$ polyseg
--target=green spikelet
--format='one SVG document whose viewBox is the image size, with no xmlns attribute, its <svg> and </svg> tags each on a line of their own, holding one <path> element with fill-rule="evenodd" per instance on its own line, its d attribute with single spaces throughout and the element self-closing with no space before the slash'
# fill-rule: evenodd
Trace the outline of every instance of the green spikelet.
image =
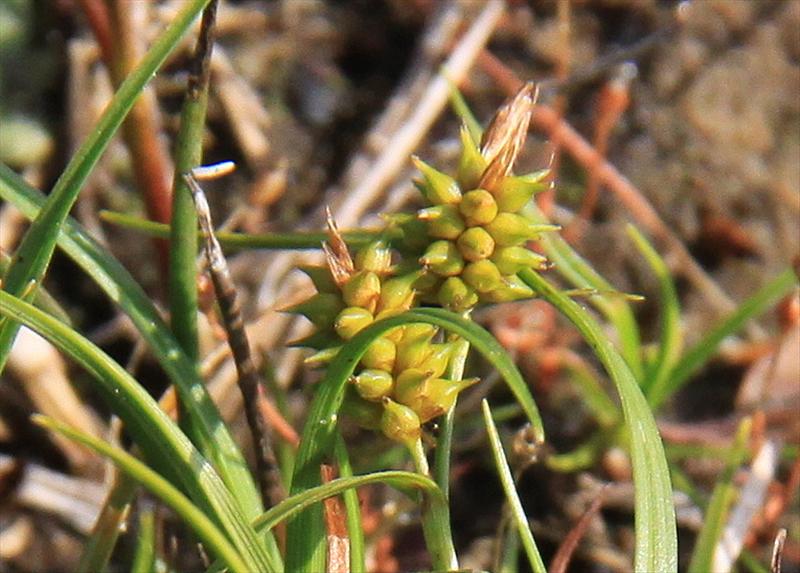
<svg viewBox="0 0 800 573">
<path fill-rule="evenodd" d="M 432 377 L 430 373 L 417 368 L 409 368 L 400 373 L 397 377 L 394 392 L 394 398 L 400 403 L 413 408 L 416 399 L 423 387 L 426 381 Z"/>
<path fill-rule="evenodd" d="M 342 339 L 346 340 L 350 339 L 361 330 L 373 322 L 373 315 L 367 310 L 361 307 L 354 306 L 343 309 L 337 316 L 334 323 L 334 328 L 336 332 Z"/>
<path fill-rule="evenodd" d="M 461 313 L 475 306 L 479 301 L 479 297 L 477 291 L 473 288 L 465 283 L 461 278 L 455 277 L 449 277 L 441 286 L 438 291 L 438 302 L 445 308 L 454 312 Z"/>
<path fill-rule="evenodd" d="M 500 213 L 494 220 L 485 227 L 488 232 L 494 239 L 497 245 L 501 247 L 516 246 L 523 244 L 527 241 L 536 239 L 541 232 L 554 230 L 558 230 L 559 226 L 549 225 L 538 225 L 521 215 L 510 213 Z"/>
<path fill-rule="evenodd" d="M 533 173 L 520 176 L 507 176 L 495 188 L 494 193 L 497 204 L 500 210 L 506 212 L 518 212 L 528 203 L 534 194 L 538 193 L 547 189 L 549 185 L 544 180 L 549 176 L 550 170 L 546 169 Z"/>
<path fill-rule="evenodd" d="M 388 311 L 401 311 L 408 310 L 413 303 L 415 292 L 414 287 L 423 272 L 415 271 L 404 275 L 392 278 L 384 282 L 382 286 L 378 304 L 378 312 L 381 313 Z"/>
<path fill-rule="evenodd" d="M 460 157 L 457 175 L 458 182 L 462 189 L 472 189 L 476 187 L 487 164 L 486 160 L 481 154 L 477 144 L 473 140 L 466 125 L 462 124 L 460 131 L 460 136 L 462 147 L 462 152 Z"/>
<path fill-rule="evenodd" d="M 321 350 L 340 345 L 341 344 L 341 340 L 332 329 L 317 331 L 305 337 L 288 343 L 288 346 L 293 347 L 302 347 L 311 348 L 317 350 Z"/>
<path fill-rule="evenodd" d="M 472 227 L 461 234 L 456 243 L 459 251 L 465 260 L 472 262 L 485 259 L 491 256 L 495 248 L 495 242 L 491 235 L 482 227 Z"/>
<path fill-rule="evenodd" d="M 340 296 L 336 294 L 322 293 L 317 293 L 305 301 L 287 308 L 283 312 L 304 316 L 310 320 L 313 324 L 319 328 L 326 328 L 331 326 L 335 318 L 344 306 Z"/>
<path fill-rule="evenodd" d="M 418 186 L 428 201 L 434 205 L 457 204 L 461 199 L 461 192 L 457 183 L 453 178 L 435 169 L 414 155 L 412 159 L 415 166 L 422 174 L 424 178 L 424 183 Z"/>
<path fill-rule="evenodd" d="M 395 343 L 387 337 L 381 337 L 374 340 L 368 347 L 360 362 L 366 369 L 383 370 L 390 372 L 393 370 L 397 351 Z"/>
<path fill-rule="evenodd" d="M 387 274 L 390 270 L 392 257 L 391 250 L 384 241 L 380 240 L 372 242 L 358 251 L 355 258 L 355 268 L 362 271 L 370 271 L 380 276 Z"/>
<path fill-rule="evenodd" d="M 437 205 L 419 210 L 417 217 L 426 223 L 428 235 L 433 238 L 446 239 L 452 240 L 457 238 L 464 230 L 466 226 L 457 206 L 453 205 Z"/>
<path fill-rule="evenodd" d="M 520 279 L 515 275 L 504 277 L 505 284 L 489 292 L 482 295 L 483 301 L 496 303 L 509 302 L 531 298 L 535 295 L 534 291 Z"/>
<path fill-rule="evenodd" d="M 401 372 L 406 369 L 416 367 L 429 357 L 431 342 L 436 333 L 436 328 L 429 325 L 421 325 L 413 324 L 404 326 L 402 337 L 397 344 L 397 351 L 395 365 L 395 372 Z"/>
<path fill-rule="evenodd" d="M 485 259 L 470 264 L 465 267 L 462 277 L 465 283 L 473 288 L 480 293 L 485 293 L 496 289 L 504 284 L 502 275 L 494 263 Z"/>
<path fill-rule="evenodd" d="M 361 372 L 353 378 L 353 383 L 356 390 L 359 395 L 366 400 L 373 401 L 380 401 L 384 397 L 390 394 L 394 385 L 394 381 L 390 373 L 382 370 L 376 370 L 368 369 Z"/>
<path fill-rule="evenodd" d="M 421 427 L 420 420 L 416 413 L 411 409 L 394 401 L 387 397 L 382 400 L 383 408 L 383 412 L 380 423 L 380 430 L 390 439 L 405 444 L 410 447 L 421 435 Z"/>
<path fill-rule="evenodd" d="M 459 210 L 465 221 L 468 226 L 473 226 L 484 225 L 492 221 L 498 213 L 498 204 L 492 194 L 485 190 L 481 189 L 475 189 L 465 193 L 459 206 Z"/>
<path fill-rule="evenodd" d="M 342 287 L 342 296 L 347 306 L 354 307 L 361 307 L 367 309 L 371 312 L 374 311 L 381 291 L 381 281 L 377 274 L 371 271 L 359 271 L 352 276 Z"/>
<path fill-rule="evenodd" d="M 441 377 L 446 370 L 453 352 L 454 345 L 451 343 L 440 343 L 436 344 L 430 344 L 428 348 L 427 355 L 416 367 L 428 373 L 434 377 Z"/>
<path fill-rule="evenodd" d="M 455 244 L 449 241 L 441 240 L 432 242 L 419 261 L 422 265 L 437 275 L 446 277 L 451 276 L 455 276 L 461 273 L 464 267 L 464 261 L 462 256 Z"/>
<path fill-rule="evenodd" d="M 402 242 L 399 248 L 403 253 L 418 253 L 423 251 L 427 246 L 429 241 L 426 222 L 418 219 L 415 215 L 405 214 L 393 215 L 390 220 L 402 230 Z"/>
<path fill-rule="evenodd" d="M 453 405 L 459 393 L 464 389 L 478 382 L 477 378 L 455 381 L 432 377 L 423 371 L 412 369 L 401 374 L 397 379 L 395 393 L 397 400 L 415 412 L 422 424 L 447 412 Z"/>
<path fill-rule="evenodd" d="M 332 361 L 341 348 L 341 346 L 332 346 L 332 347 L 323 349 L 318 351 L 305 359 L 304 360 L 304 364 L 314 367 L 324 366 Z"/>
<path fill-rule="evenodd" d="M 530 268 L 536 270 L 541 270 L 547 268 L 548 264 L 548 260 L 543 256 L 529 249 L 519 246 L 513 246 L 496 249 L 491 258 L 503 275 L 513 275 L 526 268 Z"/>
</svg>

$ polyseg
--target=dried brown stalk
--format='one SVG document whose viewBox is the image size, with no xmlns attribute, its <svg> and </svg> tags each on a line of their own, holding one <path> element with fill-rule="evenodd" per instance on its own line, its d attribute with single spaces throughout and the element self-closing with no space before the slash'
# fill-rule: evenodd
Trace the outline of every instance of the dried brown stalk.
<svg viewBox="0 0 800 573">
<path fill-rule="evenodd" d="M 205 251 L 211 276 L 229 343 L 237 370 L 239 387 L 244 400 L 244 408 L 247 421 L 254 440 L 258 479 L 265 505 L 272 506 L 284 497 L 280 473 L 272 445 L 271 429 L 261 414 L 259 403 L 267 400 L 264 389 L 251 354 L 249 342 L 245 329 L 236 287 L 232 279 L 220 245 L 215 236 L 208 205 L 205 195 L 196 180 L 190 173 L 183 177 L 191 191 L 197 210 L 198 218 L 205 240 Z"/>
</svg>

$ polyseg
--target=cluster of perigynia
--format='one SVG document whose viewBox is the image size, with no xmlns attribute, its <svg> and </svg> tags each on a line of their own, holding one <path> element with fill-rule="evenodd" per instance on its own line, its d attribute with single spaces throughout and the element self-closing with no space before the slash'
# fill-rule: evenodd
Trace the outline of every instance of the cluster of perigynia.
<svg viewBox="0 0 800 573">
<path fill-rule="evenodd" d="M 304 268 L 318 291 L 312 298 L 286 310 L 306 316 L 315 326 L 315 333 L 297 343 L 318 350 L 307 361 L 323 365 L 332 359 L 344 343 L 375 320 L 398 314 L 420 304 L 433 304 L 464 314 L 480 302 L 504 302 L 532 297 L 535 293 L 516 276 L 522 268 L 545 269 L 546 258 L 526 248 L 525 244 L 553 226 L 536 225 L 520 212 L 535 193 L 546 189 L 547 170 L 520 176 L 513 175 L 510 170 L 526 136 L 535 95 L 532 85 L 527 85 L 496 113 L 479 146 L 465 127 L 461 131 L 462 152 L 456 177 L 451 177 L 414 157 L 414 162 L 423 178 L 416 183 L 429 205 L 412 215 L 395 216 L 390 219 L 403 230 L 403 240 L 393 248 L 380 239 L 368 244 L 352 256 L 330 220 L 330 241 L 324 246 L 328 265 Z M 459 393 L 478 379 L 450 380 L 443 377 L 458 342 L 445 340 L 437 328 L 426 324 L 412 324 L 396 328 L 372 342 L 354 374 L 342 409 L 364 428 L 379 429 L 389 438 L 408 444 L 419 439 L 422 424 L 449 411 Z"/>
</svg>

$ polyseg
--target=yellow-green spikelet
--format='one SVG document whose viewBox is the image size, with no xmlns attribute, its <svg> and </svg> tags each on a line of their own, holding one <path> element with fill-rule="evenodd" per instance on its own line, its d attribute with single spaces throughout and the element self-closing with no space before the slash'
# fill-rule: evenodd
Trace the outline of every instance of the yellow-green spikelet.
<svg viewBox="0 0 800 573">
<path fill-rule="evenodd" d="M 333 359 L 342 345 L 374 321 L 402 312 L 421 302 L 436 304 L 457 312 L 466 312 L 480 302 L 505 302 L 533 296 L 533 291 L 515 275 L 524 268 L 543 269 L 547 260 L 523 245 L 553 226 L 536 225 L 520 213 L 536 192 L 546 189 L 547 170 L 517 177 L 510 171 L 526 135 L 536 91 L 528 84 L 496 114 L 479 145 L 464 127 L 461 131 L 462 152 L 456 177 L 451 177 L 414 158 L 423 178 L 415 182 L 429 204 L 414 215 L 397 215 L 390 218 L 404 231 L 402 252 L 407 258 L 392 266 L 392 251 L 380 240 L 360 249 L 353 260 L 329 217 L 330 245 L 324 245 L 329 266 L 305 268 L 319 292 L 288 311 L 306 315 L 316 328 L 313 334 L 295 344 L 318 349 L 309 361 L 324 364 Z M 346 393 L 342 411 L 364 428 L 380 430 L 391 439 L 408 444 L 420 438 L 421 424 L 446 412 L 452 406 L 458 393 L 478 380 L 451 381 L 442 378 L 457 343 L 437 342 L 439 329 L 427 324 L 410 324 L 393 330 L 374 340 L 358 364 Z"/>
<path fill-rule="evenodd" d="M 419 289 L 421 298 L 457 312 L 467 311 L 480 302 L 503 302 L 533 297 L 534 292 L 515 277 L 522 268 L 544 269 L 548 264 L 544 257 L 524 247 L 526 242 L 537 238 L 541 232 L 554 227 L 537 225 L 519 213 L 534 194 L 547 188 L 548 169 L 527 175 L 489 173 L 491 160 L 484 156 L 466 128 L 461 128 L 462 153 L 456 178 L 449 176 L 415 157 L 413 161 L 423 177 L 416 183 L 430 205 L 417 212 L 417 220 L 424 223 L 429 240 L 426 248 L 419 258 L 419 263 L 429 276 L 428 287 Z"/>
<path fill-rule="evenodd" d="M 436 327 L 425 324 L 411 324 L 396 328 L 373 341 L 362 358 L 351 380 L 352 384 L 346 393 L 343 411 L 364 428 L 381 429 L 390 439 L 405 441 L 411 436 L 419 436 L 420 424 L 448 411 L 459 391 L 474 382 L 449 381 L 441 378 L 447 368 L 453 349 L 453 343 L 434 342 L 439 332 Z M 385 242 L 374 241 L 357 252 L 352 267 L 340 275 L 338 283 L 329 267 L 319 266 L 302 268 L 319 291 L 309 299 L 285 311 L 304 315 L 314 324 L 315 332 L 294 344 L 301 346 L 310 346 L 318 350 L 307 362 L 324 365 L 333 359 L 341 346 L 374 321 L 408 310 L 416 303 L 416 287 L 423 272 L 418 269 L 396 274 L 399 267 L 391 265 L 391 254 Z M 410 381 L 409 372 L 424 374 L 416 388 Z M 398 394 L 397 380 L 404 380 L 402 391 Z"/>
</svg>

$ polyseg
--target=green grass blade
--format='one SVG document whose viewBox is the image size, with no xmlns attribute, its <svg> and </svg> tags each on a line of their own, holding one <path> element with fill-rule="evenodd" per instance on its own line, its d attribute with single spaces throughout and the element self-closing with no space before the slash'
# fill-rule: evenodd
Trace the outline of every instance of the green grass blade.
<svg viewBox="0 0 800 573">
<path fill-rule="evenodd" d="M 211 0 L 204 12 L 191 64 L 180 120 L 180 125 L 175 144 L 175 171 L 173 176 L 168 292 L 171 326 L 176 338 L 191 361 L 198 362 L 199 356 L 197 266 L 198 244 L 198 218 L 191 192 L 183 177 L 185 173 L 201 164 L 203 153 L 203 139 L 208 99 L 210 72 L 210 62 L 214 41 L 214 29 L 218 0 Z"/>
<path fill-rule="evenodd" d="M 682 349 L 683 339 L 680 327 L 680 303 L 676 289 L 667 265 L 655 249 L 644 236 L 633 225 L 628 225 L 626 231 L 658 279 L 660 291 L 660 316 L 661 330 L 658 351 L 655 361 L 643 385 L 646 395 L 657 394 L 661 393 L 663 386 L 669 382 L 669 372 L 679 359 Z"/>
<path fill-rule="evenodd" d="M 33 300 L 34 305 L 68 325 L 72 324 L 70 317 L 53 296 L 44 288 L 40 287 L 35 294 Z M 0 278 L 4 278 L 9 266 L 11 262 L 11 257 L 4 252 L 0 252 Z"/>
<path fill-rule="evenodd" d="M 76 569 L 77 573 L 94 573 L 105 570 L 122 529 L 123 524 L 128 514 L 129 508 L 138 487 L 136 482 L 124 473 L 116 471 L 113 483 L 92 531 L 84 546 L 79 563 Z"/>
<path fill-rule="evenodd" d="M 95 241 L 81 225 L 68 217 L 58 238 L 58 244 L 87 274 L 131 320 L 146 341 L 175 386 L 191 420 L 189 430 L 191 440 L 212 463 L 240 504 L 249 520 L 259 515 L 260 497 L 243 456 L 210 397 L 194 363 L 189 361 L 148 296 L 120 263 Z M 33 219 L 45 201 L 42 193 L 30 187 L 8 168 L 0 163 L 0 198 L 10 202 L 27 218 Z"/>
<path fill-rule="evenodd" d="M 769 283 L 740 305 L 738 309 L 712 329 L 700 342 L 686 352 L 670 373 L 667 382 L 657 389 L 653 388 L 648 398 L 655 411 L 671 396 L 688 382 L 691 376 L 713 357 L 722 341 L 727 337 L 739 331 L 749 320 L 758 316 L 773 306 L 782 298 L 790 293 L 797 286 L 798 278 L 791 269 L 787 269 Z"/>
<path fill-rule="evenodd" d="M 56 183 L 43 208 L 24 236 L 5 278 L 3 287 L 6 291 L 18 296 L 33 283 L 38 286 L 48 266 L 55 248 L 60 227 L 66 219 L 91 171 L 135 102 L 143 87 L 155 74 L 209 0 L 187 0 L 172 22 L 152 46 L 137 67 L 124 81 L 106 108 L 98 123 L 73 157 Z M 19 325 L 7 320 L 0 328 L 0 371 L 2 371 Z"/>
<path fill-rule="evenodd" d="M 101 393 L 109 406 L 121 419 L 149 462 L 160 469 L 169 479 L 182 486 L 189 495 L 209 516 L 213 516 L 224 529 L 251 570 L 279 571 L 279 563 L 265 551 L 238 504 L 210 464 L 143 388 L 119 365 L 95 345 L 56 319 L 4 291 L 0 291 L 0 314 L 10 317 L 37 332 L 86 369 L 97 381 L 96 387 Z"/>
<path fill-rule="evenodd" d="M 76 430 L 53 419 L 34 414 L 33 421 L 45 428 L 86 446 L 96 452 L 112 460 L 119 468 L 138 482 L 175 511 L 193 530 L 212 553 L 224 562 L 231 570 L 246 573 L 251 570 L 225 535 L 212 520 L 207 517 L 205 512 L 191 502 L 182 492 L 163 477 L 142 462 L 120 448 Z"/>
<path fill-rule="evenodd" d="M 415 490 L 421 491 L 426 497 L 429 507 L 422 510 L 437 513 L 441 513 L 446 510 L 446 502 L 439 487 L 429 478 L 413 472 L 392 470 L 377 472 L 361 476 L 339 478 L 326 484 L 315 487 L 293 495 L 269 510 L 257 519 L 253 525 L 257 530 L 272 529 L 279 523 L 291 518 L 306 509 L 330 497 L 338 495 L 348 490 L 378 483 L 383 483 L 409 494 Z"/>
<path fill-rule="evenodd" d="M 282 522 L 290 519 L 330 497 L 346 493 L 368 485 L 382 483 L 410 495 L 420 490 L 426 500 L 421 509 L 424 514 L 431 516 L 433 521 L 440 522 L 448 515 L 447 502 L 440 488 L 429 478 L 413 472 L 392 470 L 390 471 L 379 471 L 361 476 L 340 477 L 326 484 L 317 486 L 291 496 L 257 518 L 253 524 L 257 531 L 269 531 Z M 321 569 L 297 569 L 297 571 L 326 571 L 324 561 Z M 221 570 L 215 563 L 208 572 L 215 573 Z"/>
<path fill-rule="evenodd" d="M 215 235 L 226 252 L 231 252 L 250 249 L 269 249 L 292 250 L 320 249 L 323 242 L 330 238 L 325 232 L 292 232 L 282 233 L 248 234 L 229 232 L 220 232 Z M 155 238 L 170 238 L 170 226 L 123 213 L 108 211 L 101 211 L 100 218 L 108 223 L 140 232 Z M 357 248 L 368 244 L 380 236 L 388 236 L 389 241 L 400 238 L 400 233 L 392 231 L 346 231 L 342 233 L 344 240 L 350 247 Z"/>
<path fill-rule="evenodd" d="M 439 430 L 435 452 L 434 465 L 434 478 L 445 496 L 449 500 L 450 463 L 456 403 L 442 418 L 439 424 Z M 445 374 L 446 378 L 452 380 L 462 380 L 464 369 L 469 349 L 469 343 L 463 339 L 459 339 Z"/>
<path fill-rule="evenodd" d="M 608 395 L 606 389 L 602 386 L 593 369 L 581 360 L 567 360 L 565 366 L 570 375 L 570 380 L 575 386 L 585 403 L 587 408 L 595 418 L 600 426 L 604 428 L 610 428 L 616 425 L 620 417 L 619 407 Z"/>
<path fill-rule="evenodd" d="M 480 142 L 483 134 L 483 130 L 479 122 L 472 112 L 457 85 L 451 81 L 445 66 L 439 71 L 447 80 L 449 87 L 449 101 L 453 111 L 466 127 L 471 137 L 474 142 Z"/>
<path fill-rule="evenodd" d="M 639 329 L 629 302 L 622 296 L 605 296 L 601 294 L 589 297 L 589 302 L 599 310 L 614 327 L 619 338 L 620 352 L 628 364 L 637 380 L 642 380 L 644 371 L 642 362 L 641 343 Z M 615 292 L 614 288 L 601 276 L 557 233 L 543 233 L 540 242 L 546 255 L 555 265 L 555 270 L 577 288 L 593 289 L 601 292 Z M 525 210 L 525 214 L 541 224 L 549 222 L 532 202 Z"/>
<path fill-rule="evenodd" d="M 516 485 L 504 453 L 499 434 L 492 418 L 492 414 L 487 401 L 483 399 L 482 406 L 484 421 L 489 439 L 490 445 L 503 489 L 519 534 L 521 543 L 525 552 L 532 570 L 536 573 L 548 573 L 543 562 L 530 529 L 529 523 L 516 490 Z"/>
<path fill-rule="evenodd" d="M 664 573 L 677 572 L 677 534 L 669 472 L 662 442 L 651 411 L 638 384 L 625 360 L 619 355 L 600 327 L 587 311 L 556 289 L 535 272 L 529 270 L 521 272 L 519 276 L 540 296 L 552 304 L 575 325 L 604 366 L 612 379 L 619 394 L 626 425 L 630 435 L 631 451 L 635 489 L 635 519 L 636 545 L 634 563 L 636 571 L 658 571 Z"/>
<path fill-rule="evenodd" d="M 137 535 L 137 542 L 131 566 L 131 573 L 152 573 L 155 561 L 155 519 L 153 507 L 142 507 L 139 512 L 139 519 Z M 198 509 L 194 506 L 194 510 Z"/>
<path fill-rule="evenodd" d="M 298 451 L 292 485 L 292 493 L 297 493 L 319 484 L 319 467 L 333 450 L 333 441 L 339 408 L 343 399 L 345 386 L 355 367 L 372 340 L 390 329 L 410 323 L 429 323 L 464 338 L 498 370 L 519 402 L 532 425 L 534 436 L 537 442 L 544 441 L 544 430 L 538 409 L 525 382 L 514 363 L 502 347 L 486 330 L 454 313 L 440 309 L 420 308 L 374 323 L 360 332 L 343 347 L 329 366 L 324 380 L 320 385 L 310 409 Z M 298 516 L 289 523 L 286 562 L 287 571 L 324 570 L 325 556 L 324 531 L 319 507 Z"/>
<path fill-rule="evenodd" d="M 704 573 L 712 570 L 713 559 L 715 550 L 724 530 L 728 513 L 736 497 L 737 489 L 733 482 L 734 475 L 748 455 L 747 447 L 752 426 L 751 418 L 745 418 L 741 422 L 734 442 L 734 446 L 727 459 L 725 469 L 716 484 L 704 516 L 703 526 L 697 538 L 688 569 L 688 573 Z"/>
<path fill-rule="evenodd" d="M 360 504 L 357 493 L 356 488 L 349 488 L 343 492 L 342 496 L 345 504 L 350 550 L 350 573 L 364 573 L 366 569 L 365 560 L 365 545 Z M 337 432 L 335 450 L 336 460 L 341 478 L 353 478 L 353 472 L 346 446 L 342 436 Z"/>
</svg>

